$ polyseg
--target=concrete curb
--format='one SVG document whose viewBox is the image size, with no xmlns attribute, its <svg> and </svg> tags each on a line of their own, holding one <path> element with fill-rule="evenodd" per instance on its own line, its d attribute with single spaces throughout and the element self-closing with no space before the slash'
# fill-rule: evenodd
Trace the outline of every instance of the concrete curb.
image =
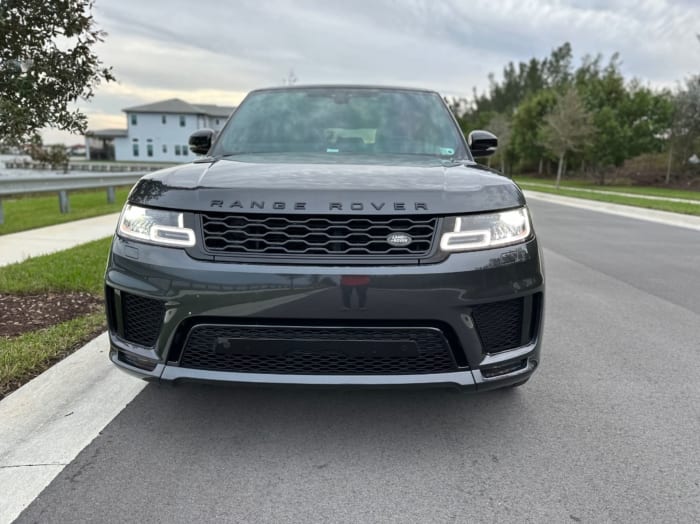
<svg viewBox="0 0 700 524">
<path fill-rule="evenodd" d="M 689 215 L 616 204 L 556 195 L 528 190 L 523 190 L 527 199 L 537 200 L 589 210 L 658 223 L 700 231 L 700 216 Z"/>
</svg>

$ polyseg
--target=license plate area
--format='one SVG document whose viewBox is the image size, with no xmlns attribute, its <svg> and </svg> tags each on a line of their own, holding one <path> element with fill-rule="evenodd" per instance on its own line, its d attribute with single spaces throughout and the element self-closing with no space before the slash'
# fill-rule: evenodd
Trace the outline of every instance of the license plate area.
<svg viewBox="0 0 700 524">
<path fill-rule="evenodd" d="M 215 341 L 213 350 L 216 355 L 282 356 L 299 353 L 323 355 L 338 354 L 350 357 L 415 357 L 419 355 L 418 346 L 415 341 L 409 339 L 393 340 L 349 339 L 314 339 L 304 338 L 300 339 L 219 337 Z"/>
</svg>

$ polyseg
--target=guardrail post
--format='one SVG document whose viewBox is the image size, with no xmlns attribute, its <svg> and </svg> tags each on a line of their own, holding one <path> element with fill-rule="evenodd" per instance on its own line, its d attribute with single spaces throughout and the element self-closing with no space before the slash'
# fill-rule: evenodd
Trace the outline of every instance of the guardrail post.
<svg viewBox="0 0 700 524">
<path fill-rule="evenodd" d="M 63 190 L 64 191 L 59 191 L 59 204 L 60 212 L 65 214 L 70 212 L 70 204 L 68 195 L 67 191 Z"/>
<path fill-rule="evenodd" d="M 76 174 L 64 177 L 53 174 L 39 177 L 5 176 L 0 177 L 0 199 L 4 200 L 15 195 L 42 193 L 59 194 L 59 208 L 62 213 L 69 213 L 71 208 L 69 198 L 70 191 L 91 189 L 98 190 L 106 190 L 107 202 L 116 203 L 116 188 L 126 186 L 132 186 L 145 172 L 125 173 L 112 173 L 99 175 L 95 174 Z M 0 208 L 0 218 L 2 215 L 2 208 Z M 0 224 L 4 222 L 0 219 Z"/>
<path fill-rule="evenodd" d="M 4 212 L 1 198 L 0 200 L 0 225 L 4 224 Z"/>
</svg>

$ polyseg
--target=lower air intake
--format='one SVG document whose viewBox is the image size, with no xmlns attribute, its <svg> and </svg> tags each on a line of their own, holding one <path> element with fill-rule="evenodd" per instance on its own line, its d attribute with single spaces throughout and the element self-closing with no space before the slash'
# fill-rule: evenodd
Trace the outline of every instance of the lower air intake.
<svg viewBox="0 0 700 524">
<path fill-rule="evenodd" d="M 401 374 L 420 374 L 450 372 L 457 369 L 450 347 L 442 332 L 436 328 L 393 328 L 254 326 L 198 325 L 189 334 L 180 363 L 180 367 L 217 371 L 274 374 L 325 374 L 329 375 L 374 374 L 382 375 Z"/>
</svg>

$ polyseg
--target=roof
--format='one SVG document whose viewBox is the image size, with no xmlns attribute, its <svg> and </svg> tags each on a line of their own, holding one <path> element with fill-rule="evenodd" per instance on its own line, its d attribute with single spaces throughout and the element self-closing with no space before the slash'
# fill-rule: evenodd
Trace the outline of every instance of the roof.
<svg viewBox="0 0 700 524">
<path fill-rule="evenodd" d="M 274 86 L 255 89 L 250 92 L 269 91 L 298 90 L 321 89 L 360 89 L 375 90 L 398 91 L 420 92 L 427 93 L 434 93 L 439 94 L 437 91 L 425 88 L 384 85 L 360 84 L 296 84 L 288 86 Z"/>
<path fill-rule="evenodd" d="M 209 104 L 192 104 L 177 98 L 147 104 L 123 109 L 124 112 L 153 113 L 199 114 L 217 117 L 228 117 L 236 107 L 230 106 L 221 106 Z"/>
<path fill-rule="evenodd" d="M 207 104 L 197 104 L 196 107 L 202 110 L 205 115 L 217 117 L 217 116 L 227 118 L 233 111 L 236 107 L 228 106 L 222 106 Z"/>
<path fill-rule="evenodd" d="M 102 129 L 98 130 L 88 130 L 85 134 L 85 136 L 91 136 L 101 138 L 111 138 L 118 137 L 127 136 L 127 129 Z"/>
</svg>

